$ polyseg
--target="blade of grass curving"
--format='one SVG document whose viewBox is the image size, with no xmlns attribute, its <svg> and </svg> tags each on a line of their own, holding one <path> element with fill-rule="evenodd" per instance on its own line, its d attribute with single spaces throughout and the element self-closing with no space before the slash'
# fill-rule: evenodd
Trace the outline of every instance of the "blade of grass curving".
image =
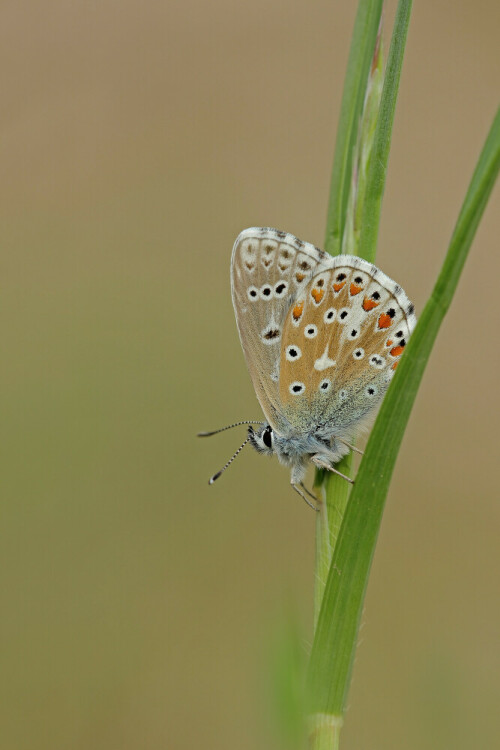
<svg viewBox="0 0 500 750">
<path fill-rule="evenodd" d="M 341 721 L 345 708 L 366 587 L 388 488 L 398 452 L 420 382 L 434 342 L 455 290 L 476 230 L 500 169 L 500 109 L 496 115 L 484 146 L 459 215 L 439 277 L 409 342 L 384 401 L 368 443 L 343 521 L 329 572 L 313 644 L 309 667 L 308 682 L 311 714 L 327 728 Z"/>
<path fill-rule="evenodd" d="M 370 262 L 374 262 L 375 258 L 382 202 L 385 184 L 395 110 L 412 4 L 412 0 L 400 0 L 396 13 L 386 69 L 373 147 L 368 168 L 366 191 L 361 216 L 358 255 Z"/>
<path fill-rule="evenodd" d="M 336 139 L 328 205 L 325 250 L 334 256 L 340 252 L 352 171 L 352 154 L 357 135 L 361 111 L 363 104 L 371 62 L 382 10 L 383 0 L 360 0 L 355 21 L 344 85 Z"/>
</svg>

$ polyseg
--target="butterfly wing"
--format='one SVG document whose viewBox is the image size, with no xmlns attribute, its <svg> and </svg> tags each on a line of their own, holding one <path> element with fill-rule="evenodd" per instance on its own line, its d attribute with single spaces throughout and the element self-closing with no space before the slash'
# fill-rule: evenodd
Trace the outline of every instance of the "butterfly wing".
<svg viewBox="0 0 500 750">
<path fill-rule="evenodd" d="M 280 364 L 279 397 L 284 416 L 300 431 L 315 429 L 326 438 L 336 434 L 347 439 L 355 437 L 359 430 L 375 413 L 385 393 L 416 322 L 414 308 L 402 288 L 373 265 L 355 256 L 338 256 L 331 259 L 331 265 L 315 274 L 296 298 L 286 317 L 283 329 Z"/>
<path fill-rule="evenodd" d="M 303 242 L 292 235 L 269 228 L 250 228 L 241 233 L 234 244 L 231 262 L 231 285 L 233 302 L 240 339 L 256 394 L 267 419 L 274 430 L 283 435 L 290 432 L 290 424 L 284 414 L 280 396 L 280 359 L 284 326 L 287 313 L 315 273 L 331 266 L 331 257 L 311 244 Z"/>
</svg>

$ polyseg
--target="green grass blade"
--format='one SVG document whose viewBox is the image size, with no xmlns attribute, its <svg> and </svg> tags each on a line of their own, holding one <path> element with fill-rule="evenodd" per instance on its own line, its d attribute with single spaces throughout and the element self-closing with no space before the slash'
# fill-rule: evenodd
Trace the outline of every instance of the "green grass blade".
<svg viewBox="0 0 500 750">
<path fill-rule="evenodd" d="M 393 120 L 411 8 L 411 0 L 400 0 L 394 24 L 380 102 L 377 106 L 378 111 L 377 122 L 368 160 L 366 183 L 363 187 L 363 204 L 360 231 L 360 243 L 357 249 L 357 254 L 372 262 L 375 257 L 379 215 L 371 224 L 371 232 L 368 236 L 365 230 L 365 222 L 368 223 L 367 210 L 380 212 L 391 137 Z M 337 476 L 331 474 L 324 478 L 324 490 L 328 512 L 319 519 L 317 538 L 317 560 L 315 590 L 314 622 L 317 622 L 325 583 L 323 570 L 328 562 L 327 555 L 333 553 L 341 520 L 348 500 L 350 488 L 346 481 Z M 335 467 L 342 473 L 351 477 L 352 455 L 348 455 Z M 366 71 L 366 78 L 363 90 L 363 98 L 367 89 L 371 66 L 374 62 L 375 40 L 370 49 L 371 56 Z M 320 526 L 326 519 L 330 529 L 330 546 L 323 545 L 327 534 Z M 315 484 L 321 483 L 318 474 Z M 358 116 L 360 119 L 363 101 Z M 349 177 L 352 184 L 352 173 Z"/>
<path fill-rule="evenodd" d="M 369 166 L 372 153 L 383 88 L 385 66 L 384 61 L 383 24 L 381 20 L 368 76 L 364 102 L 360 119 L 357 138 L 353 151 L 351 183 L 342 239 L 342 254 L 357 255 L 359 242 L 360 227 Z"/>
<path fill-rule="evenodd" d="M 373 147 L 368 168 L 367 183 L 360 226 L 360 237 L 357 255 L 371 262 L 375 259 L 380 218 L 391 140 L 395 109 L 412 5 L 412 0 L 400 0 L 395 19 L 389 52 Z"/>
<path fill-rule="evenodd" d="M 382 11 L 383 0 L 360 0 L 354 27 L 345 79 L 335 147 L 328 207 L 325 243 L 325 250 L 335 256 L 340 252 L 352 171 L 352 156 L 358 130 L 360 116 L 365 94 L 369 71 Z"/>
<path fill-rule="evenodd" d="M 313 644 L 308 674 L 310 710 L 313 715 L 341 717 L 344 712 L 367 582 L 387 492 L 399 448 L 420 382 L 435 339 L 456 287 L 476 230 L 500 168 L 500 113 L 499 109 L 484 146 L 456 224 L 442 269 L 431 296 L 413 333 L 384 401 L 367 446 L 345 514 L 329 572 Z"/>
</svg>

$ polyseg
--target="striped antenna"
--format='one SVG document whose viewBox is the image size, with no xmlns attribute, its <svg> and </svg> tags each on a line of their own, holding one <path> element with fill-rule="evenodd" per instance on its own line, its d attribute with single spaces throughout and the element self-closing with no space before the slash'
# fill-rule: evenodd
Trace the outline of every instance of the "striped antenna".
<svg viewBox="0 0 500 750">
<path fill-rule="evenodd" d="M 196 435 L 199 437 L 208 437 L 238 426 L 249 424 L 253 425 L 256 424 L 262 425 L 267 423 L 262 421 L 252 420 L 244 420 L 216 430 L 208 432 L 201 432 Z"/>
<path fill-rule="evenodd" d="M 230 465 L 241 451 L 244 447 L 250 440 L 250 436 L 248 436 L 241 446 L 238 449 L 228 462 L 226 463 L 224 467 L 215 474 L 209 479 L 209 485 L 213 484 Z"/>
</svg>

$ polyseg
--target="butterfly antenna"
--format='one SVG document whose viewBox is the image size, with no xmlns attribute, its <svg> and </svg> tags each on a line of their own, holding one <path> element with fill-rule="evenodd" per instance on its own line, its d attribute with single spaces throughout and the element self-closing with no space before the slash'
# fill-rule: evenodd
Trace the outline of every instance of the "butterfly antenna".
<svg viewBox="0 0 500 750">
<path fill-rule="evenodd" d="M 238 426 L 250 424 L 254 425 L 255 424 L 263 425 L 266 422 L 254 420 L 244 420 L 216 430 L 208 432 L 201 432 L 196 435 L 199 437 L 208 437 Z"/>
<path fill-rule="evenodd" d="M 213 484 L 230 465 L 249 441 L 251 436 L 248 436 L 247 438 L 221 470 L 220 470 L 209 479 L 209 484 Z"/>
</svg>

